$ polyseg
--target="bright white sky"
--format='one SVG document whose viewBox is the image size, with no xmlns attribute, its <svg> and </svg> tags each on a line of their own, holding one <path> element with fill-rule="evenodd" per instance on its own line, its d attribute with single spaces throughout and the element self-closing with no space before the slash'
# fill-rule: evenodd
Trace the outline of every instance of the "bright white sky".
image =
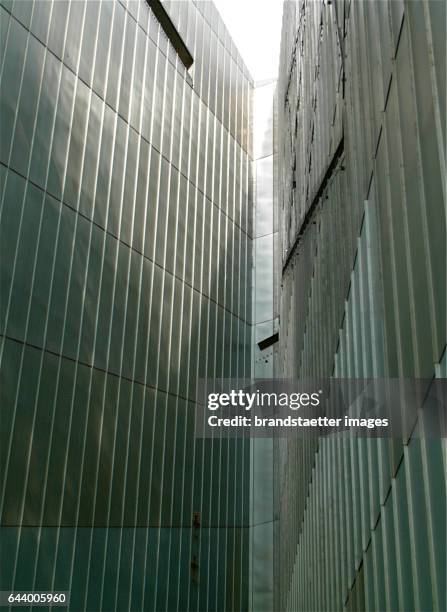
<svg viewBox="0 0 447 612">
<path fill-rule="evenodd" d="M 213 0 L 254 80 L 258 81 L 277 77 L 282 19 L 282 10 L 283 0 Z"/>
</svg>

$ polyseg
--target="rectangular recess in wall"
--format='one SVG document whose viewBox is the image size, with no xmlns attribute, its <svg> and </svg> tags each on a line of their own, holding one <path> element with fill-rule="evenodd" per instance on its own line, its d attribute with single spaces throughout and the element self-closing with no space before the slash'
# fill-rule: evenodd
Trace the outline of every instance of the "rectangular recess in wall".
<svg viewBox="0 0 447 612">
<path fill-rule="evenodd" d="M 261 351 L 262 351 L 276 343 L 279 339 L 279 332 L 275 333 L 269 337 L 259 342 L 258 341 L 258 346 Z"/>
<path fill-rule="evenodd" d="M 193 58 L 191 54 L 164 7 L 160 0 L 147 0 L 148 3 L 155 16 L 159 22 L 169 40 L 173 46 L 185 67 L 188 69 L 193 65 Z"/>
</svg>

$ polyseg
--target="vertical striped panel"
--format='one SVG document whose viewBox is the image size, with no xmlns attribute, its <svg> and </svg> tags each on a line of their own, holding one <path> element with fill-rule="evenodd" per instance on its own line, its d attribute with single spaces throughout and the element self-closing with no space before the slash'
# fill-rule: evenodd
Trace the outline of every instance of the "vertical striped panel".
<svg viewBox="0 0 447 612">
<path fill-rule="evenodd" d="M 0 206 L 1 262 L 0 360 L 2 400 L 0 509 L 1 515 L 1 589 L 70 590 L 73 610 L 244 610 L 248 606 L 249 444 L 241 440 L 195 440 L 194 433 L 196 383 L 200 376 L 251 376 L 251 288 L 252 194 L 249 188 L 252 154 L 250 129 L 252 80 L 212 3 L 166 2 L 164 6 L 195 59 L 188 73 L 146 1 L 4 1 L 0 2 L 1 46 L 1 202 Z"/>
<path fill-rule="evenodd" d="M 277 160 L 278 198 L 283 259 L 279 361 L 281 375 L 297 377 L 445 377 L 445 183 L 441 172 L 445 165 L 445 129 L 441 121 L 445 92 L 445 4 L 441 2 L 297 2 L 284 2 L 280 71 L 278 82 Z M 424 431 L 424 417 L 421 413 L 414 436 L 407 440 L 350 440 L 342 434 L 318 440 L 281 441 L 275 444 L 275 502 L 279 520 L 275 540 L 275 610 L 436 610 L 445 609 L 445 445 L 439 440 L 420 439 L 418 430 Z"/>
</svg>

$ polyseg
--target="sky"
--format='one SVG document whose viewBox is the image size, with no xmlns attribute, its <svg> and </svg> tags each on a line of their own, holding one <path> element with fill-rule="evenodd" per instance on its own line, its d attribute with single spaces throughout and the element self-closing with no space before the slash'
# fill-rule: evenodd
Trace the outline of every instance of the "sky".
<svg viewBox="0 0 447 612">
<path fill-rule="evenodd" d="M 282 16 L 282 0 L 213 0 L 254 80 L 258 81 L 277 77 Z"/>
</svg>

